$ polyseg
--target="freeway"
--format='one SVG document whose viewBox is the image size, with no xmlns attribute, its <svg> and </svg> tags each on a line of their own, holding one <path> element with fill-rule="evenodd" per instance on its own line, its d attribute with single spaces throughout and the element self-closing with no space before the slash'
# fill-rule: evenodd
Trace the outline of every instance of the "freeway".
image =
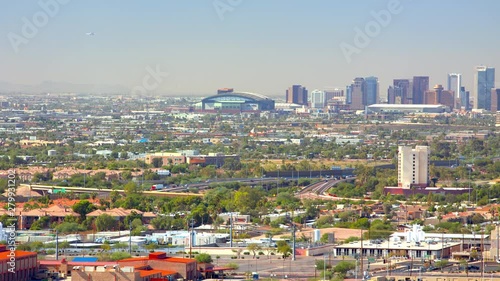
<svg viewBox="0 0 500 281">
<path fill-rule="evenodd" d="M 196 188 L 201 190 L 209 188 L 210 184 L 214 183 L 235 182 L 242 182 L 250 184 L 255 184 L 274 183 L 278 179 L 272 178 L 233 178 L 229 179 L 218 179 L 210 180 L 200 183 L 187 184 L 183 186 L 155 191 L 143 191 L 143 195 L 149 195 L 167 197 L 190 196 L 203 196 L 203 194 L 186 192 L 191 188 Z M 21 184 L 20 186 L 24 186 L 28 187 L 32 190 L 35 190 L 53 193 L 58 190 L 64 190 L 65 192 L 86 193 L 96 192 L 99 193 L 108 193 L 114 190 L 120 193 L 125 193 L 125 191 L 120 189 L 104 189 L 98 188 L 76 187 L 67 187 L 51 185 L 22 184 Z"/>
<path fill-rule="evenodd" d="M 36 185 L 22 184 L 19 186 L 26 186 L 33 190 L 43 191 L 48 192 L 54 193 L 55 190 L 65 190 L 65 192 L 86 193 L 90 193 L 94 192 L 101 193 L 109 193 L 112 191 L 116 191 L 120 193 L 125 193 L 125 190 L 111 189 L 88 188 L 84 187 L 65 187 L 50 185 Z M 200 194 L 183 192 L 174 192 L 152 191 L 143 191 L 143 194 L 148 195 L 167 197 L 190 196 L 196 196 L 200 197 L 204 195 Z"/>
<path fill-rule="evenodd" d="M 299 195 L 299 196 L 312 193 L 312 194 L 321 195 L 328 191 L 329 189 L 333 187 L 337 184 L 341 182 L 343 182 L 355 180 L 355 176 L 350 178 L 344 179 L 331 179 L 314 183 L 305 187 L 296 194 Z"/>
</svg>

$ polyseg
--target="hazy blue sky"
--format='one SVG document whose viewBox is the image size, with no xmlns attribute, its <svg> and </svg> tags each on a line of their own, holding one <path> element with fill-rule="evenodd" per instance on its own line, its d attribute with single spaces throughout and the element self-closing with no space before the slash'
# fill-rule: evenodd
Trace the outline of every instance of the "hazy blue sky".
<svg viewBox="0 0 500 281">
<path fill-rule="evenodd" d="M 380 80 L 380 91 L 383 96 L 392 78 L 407 78 L 416 75 L 430 75 L 432 85 L 437 83 L 446 84 L 446 74 L 450 72 L 462 72 L 465 86 L 471 89 L 473 78 L 473 66 L 482 64 L 500 68 L 500 24 L 498 18 L 500 0 L 469 1 L 461 0 L 400 0 L 400 12 L 392 15 L 390 22 L 376 31 L 369 44 L 359 49 L 360 54 L 353 54 L 349 64 L 340 47 L 342 42 L 354 45 L 355 27 L 362 29 L 375 19 L 371 13 L 386 9 L 390 0 L 341 1 L 327 0 L 306 1 L 280 0 L 207 0 L 190 1 L 182 0 L 133 1 L 117 0 L 73 0 L 59 6 L 59 10 L 29 39 L 23 33 L 23 17 L 33 23 L 33 16 L 45 13 L 37 1 L 6 1 L 0 1 L 0 81 L 23 84 L 36 84 L 46 80 L 77 83 L 118 84 L 131 88 L 142 85 L 147 66 L 169 73 L 154 92 L 176 94 L 185 93 L 212 94 L 220 87 L 228 87 L 270 95 L 282 95 L 290 84 L 303 84 L 309 89 L 332 87 L 344 87 L 356 76 L 378 76 Z M 17 54 L 11 42 L 13 33 L 25 39 L 17 47 Z M 214 5 L 230 7 L 227 11 L 218 13 Z M 86 32 L 95 32 L 95 36 L 87 36 Z"/>
</svg>

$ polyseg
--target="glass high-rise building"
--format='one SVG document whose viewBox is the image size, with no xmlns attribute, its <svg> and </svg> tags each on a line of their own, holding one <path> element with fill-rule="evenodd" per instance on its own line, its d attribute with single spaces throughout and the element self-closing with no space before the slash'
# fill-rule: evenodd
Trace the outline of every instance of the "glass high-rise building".
<svg viewBox="0 0 500 281">
<path fill-rule="evenodd" d="M 474 84 L 473 95 L 474 105 L 474 109 L 480 109 L 491 110 L 491 91 L 495 86 L 495 68 L 491 67 L 483 66 L 476 66 L 475 69 Z"/>
<path fill-rule="evenodd" d="M 346 100 L 346 104 L 351 104 L 352 102 L 352 83 L 351 85 L 347 85 L 346 87 L 345 96 Z"/>
<path fill-rule="evenodd" d="M 363 104 L 364 106 L 368 106 L 373 104 L 377 104 L 379 99 L 379 89 L 378 78 L 376 77 L 370 76 L 372 77 L 366 77 L 364 81 L 365 81 L 365 91 L 363 94 Z"/>
</svg>

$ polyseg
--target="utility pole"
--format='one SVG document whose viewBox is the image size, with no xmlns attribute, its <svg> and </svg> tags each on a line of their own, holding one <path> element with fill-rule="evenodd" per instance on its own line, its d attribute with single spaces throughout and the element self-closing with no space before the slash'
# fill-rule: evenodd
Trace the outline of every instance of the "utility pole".
<svg viewBox="0 0 500 281">
<path fill-rule="evenodd" d="M 292 222 L 292 240 L 293 238 L 292 243 L 292 260 L 295 261 L 296 259 L 296 255 L 295 251 L 296 247 L 296 239 L 295 230 L 295 226 L 293 222 L 293 219 Z"/>
<path fill-rule="evenodd" d="M 195 219 L 192 219 L 190 220 L 191 224 L 191 230 L 189 231 L 190 239 L 190 245 L 189 254 L 189 258 L 192 258 L 192 252 L 193 236 L 194 220 Z"/>
<path fill-rule="evenodd" d="M 277 183 L 276 181 L 277 186 L 277 190 L 276 197 L 278 196 L 279 192 L 279 184 L 280 178 L 279 174 L 280 170 L 280 167 L 278 167 L 277 174 Z"/>
<path fill-rule="evenodd" d="M 59 253 L 58 249 L 59 251 L 59 247 L 58 243 L 59 245 L 58 238 L 58 231 L 56 228 L 56 260 L 60 259 L 59 258 Z"/>
<path fill-rule="evenodd" d="M 233 246 L 233 226 L 232 211 L 230 214 L 230 248 L 234 247 Z"/>
<path fill-rule="evenodd" d="M 362 230 L 364 229 L 361 229 L 361 238 L 360 243 L 361 241 L 360 252 L 360 272 L 363 279 L 364 279 L 363 276 L 363 232 Z"/>
<path fill-rule="evenodd" d="M 389 253 L 390 243 L 390 238 L 386 238 L 388 239 L 387 242 L 387 252 L 386 256 L 387 270 L 387 276 L 391 276 L 389 274 L 389 267 L 390 269 L 389 263 L 390 257 Z"/>
<path fill-rule="evenodd" d="M 469 174 L 469 205 L 471 205 L 471 171 L 472 167 L 470 167 Z"/>
<path fill-rule="evenodd" d="M 499 237 L 500 239 L 499 235 L 500 230 L 498 222 L 496 225 L 496 244 L 497 248 L 496 257 L 496 262 L 500 261 L 500 257 L 499 252 L 500 248 Z"/>
<path fill-rule="evenodd" d="M 481 258 L 482 266 L 481 277 L 484 278 L 484 270 L 485 266 L 484 255 L 484 231 L 482 231 L 481 234 Z"/>
<path fill-rule="evenodd" d="M 131 256 L 131 250 L 132 252 L 131 247 L 131 240 L 132 232 L 131 234 L 132 230 L 132 226 L 130 223 L 129 228 L 129 253 Z"/>
<path fill-rule="evenodd" d="M 326 280 L 326 259 L 324 254 L 323 257 L 323 261 L 324 269 L 323 280 Z"/>
</svg>

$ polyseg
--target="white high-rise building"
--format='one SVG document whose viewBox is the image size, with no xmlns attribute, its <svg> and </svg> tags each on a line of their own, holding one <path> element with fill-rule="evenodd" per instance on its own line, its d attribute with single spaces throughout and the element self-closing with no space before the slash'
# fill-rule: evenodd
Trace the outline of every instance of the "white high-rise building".
<svg viewBox="0 0 500 281">
<path fill-rule="evenodd" d="M 325 98 L 325 92 L 320 90 L 314 90 L 309 94 L 310 96 L 310 107 L 312 108 L 319 109 L 323 109 L 325 106 L 326 99 Z"/>
<path fill-rule="evenodd" d="M 455 98 L 458 99 L 460 98 L 460 92 L 462 85 L 462 75 L 460 74 L 455 73 L 452 73 L 448 74 L 448 79 L 447 90 L 455 91 L 454 92 Z"/>
<path fill-rule="evenodd" d="M 429 180 L 429 160 L 430 148 L 427 146 L 416 146 L 414 150 L 410 147 L 404 146 L 399 146 L 398 151 L 398 186 L 404 189 L 409 189 L 414 186 L 417 187 L 427 187 Z"/>
</svg>

